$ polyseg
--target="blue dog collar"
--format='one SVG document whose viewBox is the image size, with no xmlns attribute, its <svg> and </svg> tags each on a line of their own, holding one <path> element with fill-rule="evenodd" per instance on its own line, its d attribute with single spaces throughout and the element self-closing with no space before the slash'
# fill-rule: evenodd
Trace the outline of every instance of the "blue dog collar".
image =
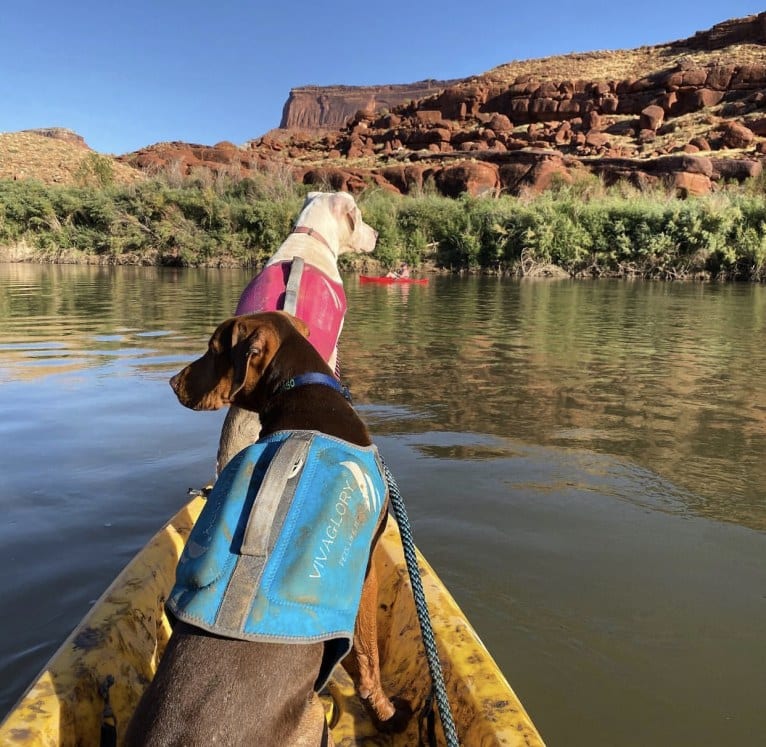
<svg viewBox="0 0 766 747">
<path fill-rule="evenodd" d="M 313 372 L 294 376 L 284 381 L 278 388 L 274 394 L 282 393 L 304 385 L 317 384 L 327 386 L 341 393 L 350 403 L 351 399 L 350 393 L 347 387 L 341 384 L 339 380 L 333 376 L 318 372 Z"/>
</svg>

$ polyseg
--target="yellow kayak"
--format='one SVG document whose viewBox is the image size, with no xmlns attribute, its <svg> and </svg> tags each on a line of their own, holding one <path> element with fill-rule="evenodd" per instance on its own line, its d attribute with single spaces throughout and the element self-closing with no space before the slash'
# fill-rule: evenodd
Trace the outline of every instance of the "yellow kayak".
<svg viewBox="0 0 766 747">
<path fill-rule="evenodd" d="M 147 544 L 123 570 L 55 654 L 0 725 L 0 745 L 65 745 L 95 747 L 102 743 L 102 727 L 106 736 L 116 736 L 118 746 L 135 705 L 154 673 L 171 632 L 163 604 L 175 580 L 175 567 L 188 535 L 203 506 L 204 497 L 191 499 Z M 468 621 L 421 554 L 417 555 L 457 732 L 462 745 L 506 745 L 532 747 L 544 744 L 526 711 Z M 379 631 L 383 680 L 387 692 L 409 699 L 417 711 L 427 695 L 430 679 L 398 530 L 392 518 L 375 555 L 380 583 Z M 336 745 L 418 745 L 418 720 L 415 716 L 406 732 L 392 737 L 378 733 L 354 693 L 352 684 L 342 667 L 337 667 L 322 696 Z"/>
</svg>

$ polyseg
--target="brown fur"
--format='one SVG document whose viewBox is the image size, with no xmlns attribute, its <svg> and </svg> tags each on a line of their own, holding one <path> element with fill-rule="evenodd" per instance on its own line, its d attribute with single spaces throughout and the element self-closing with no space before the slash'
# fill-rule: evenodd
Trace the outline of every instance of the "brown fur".
<svg viewBox="0 0 766 747">
<path fill-rule="evenodd" d="M 185 624 L 177 624 L 154 679 L 139 703 L 128 731 L 126 745 L 165 745 L 252 744 L 319 745 L 325 716 L 313 687 L 321 664 L 323 644 L 298 645 L 254 643 L 220 638 Z M 364 446 L 372 443 L 367 428 L 341 393 L 322 385 L 309 385 L 274 394 L 282 382 L 291 377 L 306 372 L 333 373 L 306 339 L 306 324 L 283 312 L 269 312 L 232 318 L 222 323 L 212 335 L 207 352 L 172 378 L 170 383 L 182 404 L 196 410 L 212 410 L 230 404 L 259 412 L 263 437 L 279 430 L 303 429 L 316 430 Z M 354 678 L 360 696 L 382 729 L 396 731 L 404 727 L 411 713 L 409 705 L 397 698 L 393 703 L 385 694 L 381 685 L 377 643 L 377 581 L 373 564 L 369 563 L 354 633 L 353 650 L 343 663 Z M 376 536 L 376 540 L 385 524 L 385 512 Z"/>
</svg>

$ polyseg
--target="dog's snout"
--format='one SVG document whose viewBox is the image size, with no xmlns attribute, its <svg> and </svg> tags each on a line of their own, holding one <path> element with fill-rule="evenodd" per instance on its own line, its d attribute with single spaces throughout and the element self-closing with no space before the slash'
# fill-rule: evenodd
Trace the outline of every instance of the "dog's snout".
<svg viewBox="0 0 766 747">
<path fill-rule="evenodd" d="M 169 384 L 175 393 L 178 393 L 178 389 L 180 376 L 180 372 L 169 379 Z"/>
</svg>

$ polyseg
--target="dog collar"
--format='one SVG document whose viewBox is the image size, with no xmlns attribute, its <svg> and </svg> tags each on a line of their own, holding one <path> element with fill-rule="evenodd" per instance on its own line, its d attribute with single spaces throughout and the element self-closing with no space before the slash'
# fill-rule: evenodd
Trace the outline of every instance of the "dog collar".
<svg viewBox="0 0 766 747">
<path fill-rule="evenodd" d="M 294 376 L 282 382 L 275 392 L 275 395 L 288 391 L 301 386 L 312 384 L 318 384 L 327 386 L 343 394 L 344 398 L 351 402 L 351 397 L 348 387 L 344 386 L 338 379 L 330 375 L 318 372 L 313 372 Z"/>
<path fill-rule="evenodd" d="M 314 229 L 310 227 L 306 226 L 295 226 L 292 231 L 292 233 L 300 233 L 307 234 L 313 238 L 319 241 L 323 244 L 331 251 L 333 251 L 328 241 L 318 232 Z"/>
</svg>

